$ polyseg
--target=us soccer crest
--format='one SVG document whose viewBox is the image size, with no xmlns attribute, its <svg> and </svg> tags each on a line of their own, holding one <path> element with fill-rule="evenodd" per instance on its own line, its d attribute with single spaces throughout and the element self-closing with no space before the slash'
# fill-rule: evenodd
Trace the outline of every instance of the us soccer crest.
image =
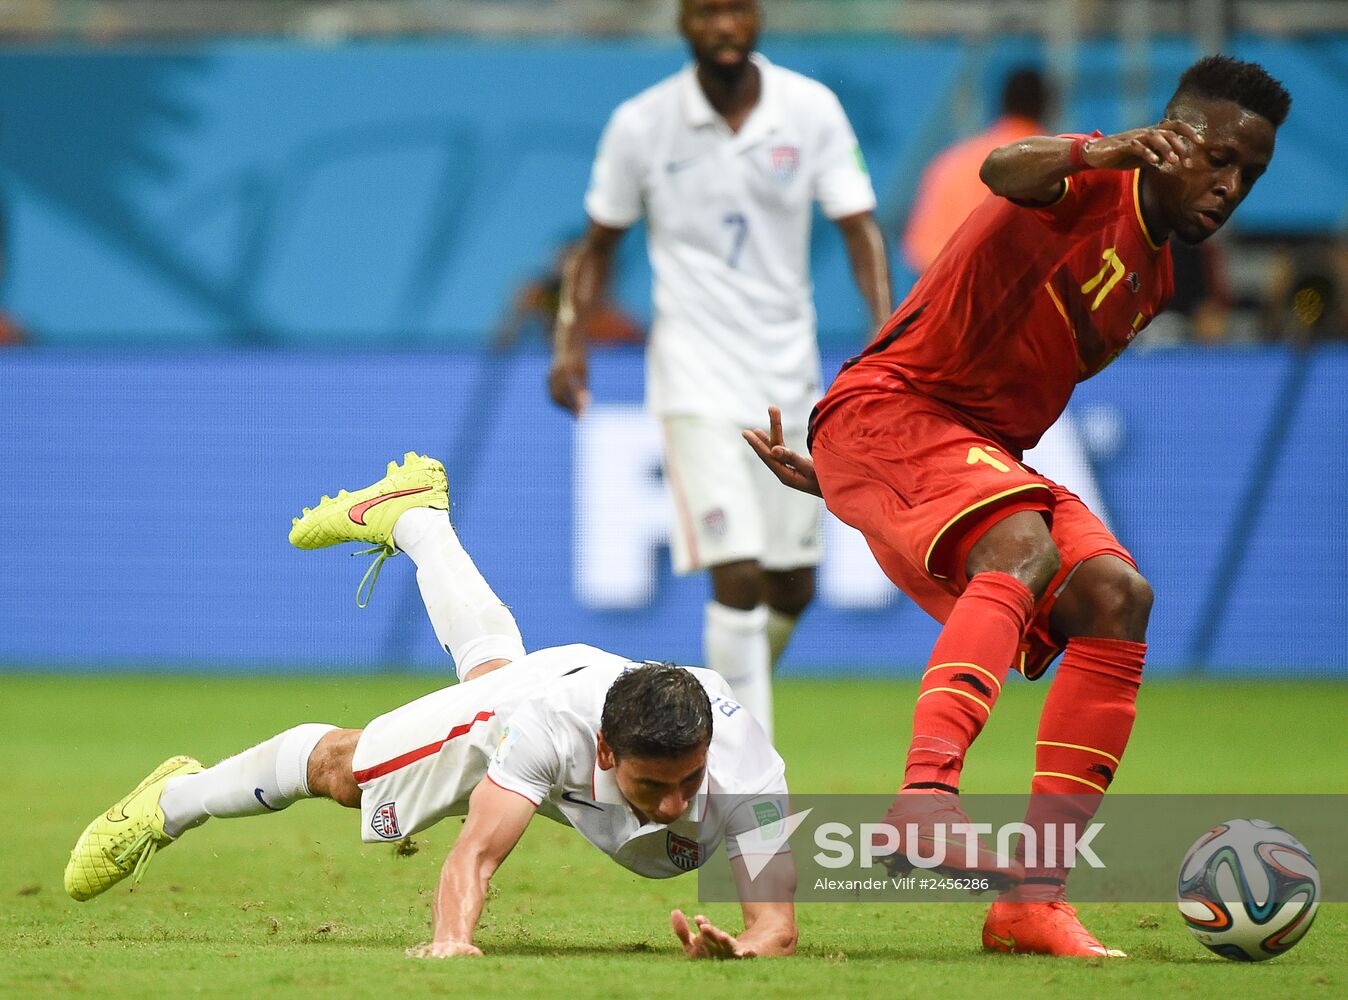
<svg viewBox="0 0 1348 1000">
<path fill-rule="evenodd" d="M 695 870 L 701 865 L 701 858 L 700 845 L 696 840 L 676 834 L 672 831 L 667 832 L 667 853 L 672 863 L 682 871 L 686 872 Z"/>
<path fill-rule="evenodd" d="M 727 528 L 727 519 L 723 508 L 717 507 L 703 515 L 701 519 L 705 530 L 709 536 L 718 538 L 724 536 Z"/>
<path fill-rule="evenodd" d="M 371 819 L 371 829 L 380 837 L 384 839 L 399 839 L 402 835 L 396 814 L 395 802 L 390 801 L 379 806 L 375 809 Z"/>
<path fill-rule="evenodd" d="M 790 181 L 795 175 L 799 166 L 800 152 L 799 147 L 788 145 L 781 145 L 770 148 L 770 162 L 773 173 L 777 180 L 784 183 Z"/>
</svg>

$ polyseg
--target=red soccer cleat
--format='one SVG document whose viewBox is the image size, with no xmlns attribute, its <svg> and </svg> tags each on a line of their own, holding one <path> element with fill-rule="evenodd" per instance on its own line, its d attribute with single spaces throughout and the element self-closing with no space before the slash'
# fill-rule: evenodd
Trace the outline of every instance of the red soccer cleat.
<svg viewBox="0 0 1348 1000">
<path fill-rule="evenodd" d="M 1013 902 L 997 901 L 992 904 L 982 930 L 982 942 L 985 950 L 1009 953 L 1043 954 L 1056 956 L 1125 958 L 1126 954 L 1120 950 L 1105 948 L 1081 923 L 1074 907 L 1062 900 L 1051 902 Z"/>
<path fill-rule="evenodd" d="M 969 890 L 976 894 L 992 889 L 1000 891 L 1013 887 L 1024 878 L 1024 867 L 1012 857 L 1003 864 L 976 836 L 951 828 L 972 822 L 959 805 L 958 796 L 942 791 L 900 791 L 882 822 L 897 831 L 898 845 L 895 852 L 876 859 L 893 875 L 920 869 L 953 878 L 970 880 Z M 914 858 L 929 859 L 940 858 L 935 865 L 915 863 Z"/>
</svg>

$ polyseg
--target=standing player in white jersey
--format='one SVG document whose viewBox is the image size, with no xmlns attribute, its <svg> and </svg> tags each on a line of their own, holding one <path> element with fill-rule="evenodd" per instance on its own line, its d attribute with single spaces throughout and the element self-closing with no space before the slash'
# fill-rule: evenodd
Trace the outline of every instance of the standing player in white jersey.
<svg viewBox="0 0 1348 1000">
<path fill-rule="evenodd" d="M 190 757 L 171 757 L 84 831 L 65 870 L 66 891 L 76 900 L 92 899 L 132 873 L 138 878 L 155 853 L 207 819 L 268 814 L 304 798 L 324 797 L 360 810 L 363 841 L 398 841 L 452 815 L 468 816 L 444 865 L 433 905 L 433 940 L 407 952 L 415 958 L 482 954 L 472 941 L 491 877 L 518 841 L 535 812 L 575 828 L 586 840 L 632 872 L 655 879 L 694 871 L 724 842 L 740 893 L 746 930 L 734 937 L 698 915 L 692 925 L 678 909 L 671 914 L 672 927 L 690 958 L 730 958 L 791 954 L 795 949 L 794 865 L 788 852 L 758 830 L 788 814 L 783 761 L 749 713 L 733 700 L 724 680 L 709 670 L 633 661 L 581 644 L 526 653 L 515 620 L 476 569 L 450 526 L 444 470 L 440 463 L 411 453 L 382 480 L 360 491 L 325 500 L 294 523 L 290 541 L 303 549 L 363 540 L 390 554 L 405 550 L 417 565 L 417 579 L 436 632 L 466 683 L 435 692 L 373 720 L 364 730 L 314 723 L 298 725 L 207 770 Z M 743 855 L 760 856 L 752 878 Z"/>
<path fill-rule="evenodd" d="M 809 272 L 810 229 L 815 201 L 842 232 L 856 281 L 877 329 L 891 309 L 888 268 L 882 237 L 873 216 L 875 198 L 855 135 L 836 97 L 825 86 L 755 55 L 760 6 L 752 0 L 682 0 L 679 23 L 695 63 L 619 106 L 600 141 L 585 205 L 591 224 L 566 269 L 549 388 L 554 401 L 579 416 L 588 402 L 584 319 L 602 300 L 611 260 L 623 233 L 645 215 L 655 284 L 646 376 L 647 407 L 663 423 L 666 477 L 676 508 L 672 548 L 675 571 L 710 570 L 713 595 L 704 618 L 706 664 L 721 674 L 771 735 L 771 670 L 814 592 L 821 508 L 816 500 L 781 490 L 742 446 L 739 435 L 771 404 L 783 411 L 788 443 L 802 449 L 808 416 L 819 391 L 819 363 Z"/>
</svg>

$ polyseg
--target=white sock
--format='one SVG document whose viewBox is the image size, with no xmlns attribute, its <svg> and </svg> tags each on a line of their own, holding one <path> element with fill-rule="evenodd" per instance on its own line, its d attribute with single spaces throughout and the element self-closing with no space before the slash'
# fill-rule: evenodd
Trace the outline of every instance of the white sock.
<svg viewBox="0 0 1348 1000">
<path fill-rule="evenodd" d="M 307 781 L 308 760 L 321 737 L 336 727 L 324 724 L 310 723 L 297 726 L 196 774 L 169 779 L 161 796 L 160 806 L 165 818 L 165 832 L 173 838 L 213 817 L 230 818 L 280 811 L 299 799 L 312 797 Z"/>
<path fill-rule="evenodd" d="M 521 634 L 512 614 L 486 582 L 463 547 L 445 511 L 422 507 L 409 509 L 398 518 L 393 531 L 394 544 L 416 562 L 418 582 L 426 609 L 442 647 L 454 658 L 457 675 L 462 679 L 476 666 L 494 659 L 518 660 L 525 655 Z"/>
<path fill-rule="evenodd" d="M 725 678 L 739 701 L 759 723 L 771 741 L 773 730 L 771 675 L 767 630 L 768 612 L 764 604 L 750 610 L 734 609 L 713 601 L 705 605 L 704 644 L 707 665 Z"/>
<path fill-rule="evenodd" d="M 769 607 L 766 627 L 771 668 L 775 670 L 778 665 L 781 656 L 787 646 L 799 620 L 799 616 L 788 615 Z"/>
</svg>

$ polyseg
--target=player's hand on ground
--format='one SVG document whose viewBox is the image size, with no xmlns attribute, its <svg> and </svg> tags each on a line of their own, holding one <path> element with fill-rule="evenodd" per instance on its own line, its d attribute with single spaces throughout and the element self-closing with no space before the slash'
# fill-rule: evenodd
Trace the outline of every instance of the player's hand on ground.
<svg viewBox="0 0 1348 1000">
<path fill-rule="evenodd" d="M 783 484 L 794 489 L 817 496 L 822 496 L 812 460 L 808 457 L 785 447 L 781 421 L 781 410 L 776 407 L 769 407 L 769 431 L 758 428 L 743 431 L 743 437 L 762 461 Z"/>
<path fill-rule="evenodd" d="M 694 916 L 695 930 L 681 910 L 676 909 L 671 912 L 671 924 L 688 957 L 696 959 L 736 959 L 757 957 L 752 949 L 742 947 L 735 937 L 717 928 L 703 915 Z"/>
<path fill-rule="evenodd" d="M 1088 141 L 1083 151 L 1086 162 L 1093 169 L 1131 169 L 1142 166 L 1166 169 L 1182 165 L 1189 166 L 1191 157 L 1203 143 L 1201 135 L 1190 126 L 1180 121 L 1168 119 L 1156 125 L 1095 138 Z"/>
<path fill-rule="evenodd" d="M 589 405 L 587 358 L 583 350 L 558 350 L 554 356 L 548 377 L 549 392 L 553 402 L 579 417 Z"/>
<path fill-rule="evenodd" d="M 408 958 L 445 958 L 462 956 L 469 957 L 482 957 L 482 951 L 470 943 L 464 942 L 430 942 L 408 948 L 405 953 Z"/>
</svg>

